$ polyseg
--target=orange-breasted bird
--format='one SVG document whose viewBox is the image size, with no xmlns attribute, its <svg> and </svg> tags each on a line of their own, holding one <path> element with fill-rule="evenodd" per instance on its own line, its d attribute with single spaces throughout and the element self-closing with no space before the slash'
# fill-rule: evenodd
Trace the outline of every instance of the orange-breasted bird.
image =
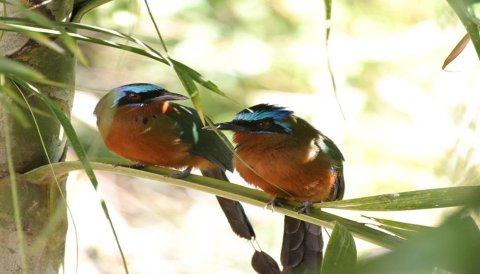
<svg viewBox="0 0 480 274">
<path fill-rule="evenodd" d="M 231 122 L 216 124 L 214 128 L 234 131 L 233 141 L 236 145 L 236 156 L 234 160 L 234 166 L 245 181 L 258 187 L 273 197 L 272 204 L 276 204 L 282 200 L 296 200 L 304 203 L 303 210 L 307 213 L 312 203 L 342 199 L 344 192 L 343 161 L 343 155 L 333 141 L 316 129 L 306 121 L 294 115 L 293 112 L 282 107 L 268 104 L 259 104 L 246 109 L 239 112 Z M 320 273 L 322 258 L 323 241 L 321 227 L 285 215 L 281 260 L 285 273 Z"/>
<path fill-rule="evenodd" d="M 185 168 L 183 172 L 179 173 L 176 177 L 188 176 L 192 168 L 198 168 L 203 175 L 227 181 L 225 170 L 233 171 L 233 148 L 225 136 L 211 131 L 202 129 L 203 125 L 201 120 L 195 110 L 170 101 L 187 99 L 187 97 L 170 92 L 161 87 L 152 84 L 142 83 L 121 86 L 113 89 L 100 100 L 95 109 L 98 128 L 106 146 L 114 153 L 124 158 L 146 165 L 155 165 L 174 168 Z M 220 197 L 217 197 L 219 203 L 226 216 L 233 231 L 239 236 L 250 240 L 254 239 L 255 234 L 242 206 L 239 202 Z M 262 268 L 262 259 L 270 266 L 273 260 L 265 253 L 257 251 L 256 259 L 260 258 L 260 262 L 253 268 Z"/>
</svg>

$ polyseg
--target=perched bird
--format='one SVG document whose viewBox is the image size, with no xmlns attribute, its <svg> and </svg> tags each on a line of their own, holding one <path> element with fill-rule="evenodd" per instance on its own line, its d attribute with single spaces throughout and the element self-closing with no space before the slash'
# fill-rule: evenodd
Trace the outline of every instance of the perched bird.
<svg viewBox="0 0 480 274">
<path fill-rule="evenodd" d="M 170 101 L 187 99 L 187 97 L 170 92 L 156 85 L 143 83 L 137 83 L 121 86 L 113 89 L 100 100 L 95 109 L 98 128 L 106 146 L 117 155 L 144 165 L 155 165 L 174 168 L 185 168 L 184 172 L 178 173 L 176 177 L 188 176 L 192 168 L 198 168 L 203 175 L 227 181 L 225 170 L 233 171 L 233 150 L 230 143 L 223 134 L 202 129 L 203 125 L 197 113 L 194 109 L 170 102 Z M 220 197 L 216 197 L 227 218 L 232 229 L 238 236 L 251 240 L 255 238 L 255 234 L 242 206 L 239 202 Z M 267 263 L 272 264 L 263 252 L 259 264 L 265 259 Z M 262 268 L 261 264 L 257 267 Z"/>
<path fill-rule="evenodd" d="M 342 199 L 344 192 L 343 163 L 344 159 L 342 154 L 334 142 L 307 122 L 283 107 L 266 104 L 259 104 L 246 109 L 239 112 L 231 122 L 216 124 L 213 128 L 221 130 L 230 130 L 234 132 L 233 141 L 236 145 L 236 156 L 234 162 L 235 167 L 245 181 L 258 187 L 273 197 L 272 205 L 276 205 L 283 200 L 296 200 L 304 203 L 302 210 L 306 213 L 313 202 L 321 202 Z M 281 260 L 285 273 L 319 273 L 321 267 L 323 243 L 321 227 L 285 215 Z"/>
</svg>

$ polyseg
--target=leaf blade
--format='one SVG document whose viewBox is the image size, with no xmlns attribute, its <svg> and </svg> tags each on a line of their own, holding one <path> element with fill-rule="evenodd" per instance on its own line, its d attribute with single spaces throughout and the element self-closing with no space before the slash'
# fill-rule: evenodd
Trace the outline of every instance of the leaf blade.
<svg viewBox="0 0 480 274">
<path fill-rule="evenodd" d="M 452 187 L 394 193 L 337 201 L 314 204 L 314 207 L 372 211 L 387 211 L 410 210 L 437 208 L 460 206 L 464 206 L 473 203 L 478 203 L 478 199 L 480 195 L 480 186 L 459 186 Z"/>
<path fill-rule="evenodd" d="M 340 223 L 336 223 L 333 230 L 328 244 L 326 250 L 323 262 L 321 269 L 321 274 L 329 274 L 350 273 L 351 269 L 353 269 L 356 263 L 357 255 L 356 247 L 355 242 L 352 235 L 345 226 L 341 225 Z"/>
</svg>

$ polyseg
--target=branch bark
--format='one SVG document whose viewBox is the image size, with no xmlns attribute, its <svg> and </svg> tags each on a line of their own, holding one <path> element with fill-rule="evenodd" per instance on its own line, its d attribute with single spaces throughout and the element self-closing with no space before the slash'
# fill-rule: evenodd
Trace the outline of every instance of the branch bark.
<svg viewBox="0 0 480 274">
<path fill-rule="evenodd" d="M 18 224 L 15 220 L 11 181 L 3 179 L 10 175 L 7 166 L 7 151 L 4 128 L 8 126 L 10 133 L 12 158 L 15 171 L 19 175 L 40 166 L 53 162 L 63 161 L 66 149 L 66 139 L 61 130 L 60 123 L 51 115 L 35 115 L 35 120 L 28 109 L 10 101 L 12 105 L 27 116 L 31 127 L 23 127 L 6 108 L 0 105 L 0 202 L 0 263 L 0 273 L 57 273 L 64 261 L 64 250 L 67 227 L 66 204 L 60 192 L 65 193 L 65 185 L 66 177 L 58 178 L 47 185 L 36 185 L 21 180 L 22 176 L 17 176 L 18 203 L 22 225 L 21 230 L 24 236 L 25 252 L 27 267 L 22 266 L 20 245 L 17 228 Z M 0 41 L 0 54 L 34 68 L 52 80 L 67 84 L 67 88 L 40 85 L 36 86 L 58 104 L 65 114 L 69 116 L 73 101 L 75 73 L 75 59 L 70 53 L 58 54 L 17 33 L 5 33 Z M 37 11 L 52 20 L 68 20 L 73 8 L 73 0 L 35 1 L 24 0 L 24 5 Z M 49 113 L 47 107 L 35 96 L 25 91 L 16 90 L 20 99 L 24 96 L 31 107 Z M 20 16 L 19 6 L 7 4 L 0 6 L 1 14 L 5 6 L 7 16 Z"/>
</svg>

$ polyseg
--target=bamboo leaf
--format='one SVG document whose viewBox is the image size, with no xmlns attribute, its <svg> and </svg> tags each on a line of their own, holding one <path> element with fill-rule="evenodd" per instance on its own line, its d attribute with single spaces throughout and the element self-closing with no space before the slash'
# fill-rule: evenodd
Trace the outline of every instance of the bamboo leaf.
<svg viewBox="0 0 480 274">
<path fill-rule="evenodd" d="M 316 207 L 325 208 L 331 208 L 355 210 L 378 211 L 416 210 L 421 209 L 438 208 L 469 205 L 473 203 L 477 203 L 480 199 L 480 186 L 460 186 L 453 187 L 433 189 L 395 193 L 372 196 L 361 198 L 337 201 L 315 204 Z"/>
<path fill-rule="evenodd" d="M 467 31 L 474 45 L 476 51 L 480 60 L 480 38 L 478 22 L 480 22 L 480 18 L 477 17 L 477 15 L 471 13 L 472 10 L 475 10 L 475 5 L 479 5 L 480 1 L 476 0 L 446 0 L 455 12 L 463 24 Z"/>
<path fill-rule="evenodd" d="M 175 66 L 180 68 L 190 76 L 193 80 L 201 85 L 206 88 L 220 95 L 225 97 L 226 95 L 218 86 L 211 81 L 204 78 L 203 75 L 184 64 L 176 60 L 172 59 L 171 60 L 174 65 Z"/>
<path fill-rule="evenodd" d="M 393 274 L 416 273 L 434 273 L 434 269 L 442 269 L 447 273 L 460 273 L 464 274 L 477 273 L 480 268 L 480 260 L 478 260 L 478 254 L 480 254 L 480 231 L 474 220 L 470 217 L 464 217 L 462 211 L 460 211 L 447 219 L 440 227 L 430 230 L 418 233 L 413 237 L 395 248 L 391 252 L 358 262 L 356 270 L 349 273 L 376 274 L 382 274 L 386 273 Z"/>
<path fill-rule="evenodd" d="M 118 166 L 118 164 L 131 164 L 131 162 L 116 159 L 113 161 L 104 159 L 102 162 L 91 162 L 91 166 L 97 170 L 108 171 L 123 175 L 153 180 L 210 193 L 219 196 L 251 204 L 263 208 L 271 199 L 268 195 L 258 190 L 203 176 L 191 175 L 182 180 L 173 178 L 170 176 L 178 171 L 170 169 L 158 167 L 146 167 L 141 170 Z M 333 228 L 336 221 L 341 224 L 357 237 L 386 248 L 392 248 L 400 244 L 403 240 L 399 238 L 357 222 L 329 213 L 316 209 L 312 209 L 309 215 L 301 214 L 297 212 L 298 203 L 296 204 L 286 204 L 281 207 L 276 207 L 275 211 L 295 218 L 329 228 Z M 74 170 L 81 170 L 82 166 L 80 162 L 70 162 L 56 163 L 51 166 L 40 167 L 25 174 L 28 181 L 34 183 L 41 184 L 48 181 L 51 175 L 50 170 L 53 167 L 57 174 L 64 174 Z"/>
<path fill-rule="evenodd" d="M 64 28 L 40 13 L 33 11 L 21 5 L 17 7 L 22 15 L 27 19 L 26 22 L 30 22 L 33 24 L 37 24 L 43 27 L 56 30 L 60 32 L 59 41 L 61 41 L 65 46 L 81 63 L 86 65 L 87 61 L 85 57 L 81 51 L 76 44 L 75 40 L 68 35 Z M 46 35 L 40 33 L 30 32 L 24 32 L 23 34 L 38 42 L 38 43 L 47 47 L 61 54 L 65 54 L 65 51 L 59 44 L 52 40 Z"/>
<path fill-rule="evenodd" d="M 330 0 L 324 0 L 325 10 L 326 31 L 325 36 L 326 42 L 328 45 L 329 36 L 330 38 L 331 22 L 331 17 L 332 5 L 332 1 Z"/>
<path fill-rule="evenodd" d="M 46 80 L 46 78 L 44 75 L 29 67 L 20 63 L 4 57 L 0 57 L 0 73 L 8 75 L 14 75 L 27 81 L 36 82 L 42 82 Z"/>
<path fill-rule="evenodd" d="M 26 116 L 23 112 L 16 108 L 14 106 L 9 99 L 10 99 L 14 100 L 8 95 L 15 93 L 6 85 L 3 80 L 0 86 L 0 102 L 11 115 L 25 128 L 29 128 L 31 126 Z"/>
<path fill-rule="evenodd" d="M 350 273 L 351 269 L 355 266 L 357 257 L 356 245 L 352 235 L 345 226 L 338 223 L 336 223 L 333 230 L 328 244 L 326 250 L 321 270 L 321 274 L 339 274 Z"/>
<path fill-rule="evenodd" d="M 199 91 L 197 86 L 192 78 L 181 68 L 174 65 L 174 69 L 182 83 L 182 84 L 189 94 L 192 102 L 198 114 L 201 119 L 203 124 L 205 124 L 205 120 L 202 107 L 201 104 Z"/>
<path fill-rule="evenodd" d="M 170 59 L 135 37 L 116 31 L 94 26 L 76 23 L 62 22 L 55 22 L 57 25 L 76 30 L 85 30 L 99 34 L 103 34 L 127 40 L 127 41 L 132 42 L 139 46 L 140 48 L 134 47 L 108 40 L 102 39 L 98 39 L 94 37 L 66 31 L 65 34 L 76 40 L 99 45 L 115 48 L 150 58 L 168 65 L 173 64 L 174 67 L 180 69 L 184 75 L 188 75 L 194 81 L 207 89 L 216 93 L 222 96 L 227 96 L 213 82 L 208 80 L 197 71 L 174 59 Z M 11 31 L 16 31 L 21 33 L 32 32 L 36 32 L 55 36 L 59 36 L 62 34 L 57 30 L 55 30 L 39 27 L 33 24 L 29 21 L 21 18 L 0 17 L 0 30 Z"/>
<path fill-rule="evenodd" d="M 64 84 L 49 80 L 44 75 L 37 71 L 23 64 L 13 60 L 0 56 L 0 74 L 4 74 L 8 77 L 16 77 L 29 82 L 33 82 L 51 85 L 56 86 L 65 86 Z"/>
<path fill-rule="evenodd" d="M 75 1 L 74 10 L 72 14 L 72 17 L 71 21 L 74 22 L 80 22 L 84 15 L 95 8 L 105 3 L 107 3 L 111 1 L 112 0 L 86 0 L 82 1 Z"/>
<path fill-rule="evenodd" d="M 325 46 L 327 53 L 327 59 L 326 61 L 330 78 L 332 85 L 333 90 L 338 107 L 341 113 L 343 118 L 345 119 L 345 115 L 338 97 L 337 87 L 335 78 L 333 70 L 331 63 L 329 51 L 329 42 L 331 27 L 332 0 L 324 0 L 325 10 L 325 20 L 326 24 L 325 35 Z"/>
<path fill-rule="evenodd" d="M 385 219 L 372 217 L 364 216 L 362 217 L 364 217 L 377 222 L 386 226 L 388 226 L 416 232 L 428 229 L 432 229 L 432 227 L 428 226 L 421 225 L 396 221 L 392 220 Z"/>
<path fill-rule="evenodd" d="M 449 55 L 448 55 L 443 64 L 442 67 L 443 70 L 454 60 L 458 57 L 465 48 L 470 40 L 470 37 L 468 33 L 464 35 L 464 36 L 457 44 Z"/>
<path fill-rule="evenodd" d="M 417 233 L 415 231 L 407 230 L 395 227 L 382 225 L 374 225 L 377 227 L 386 231 L 391 232 L 391 233 L 400 237 L 404 239 L 409 239 Z"/>
<path fill-rule="evenodd" d="M 29 90 L 38 96 L 52 112 L 57 118 L 63 127 L 65 132 L 68 137 L 73 148 L 81 162 L 83 170 L 85 171 L 93 186 L 96 191 L 98 185 L 98 181 L 88 160 L 85 152 L 79 140 L 75 131 L 68 118 L 56 104 L 53 101 L 38 90 L 37 88 L 30 84 L 19 79 L 18 83 L 24 88 Z M 125 272 L 129 273 L 125 257 L 122 249 L 115 229 L 105 202 L 102 198 L 99 197 L 100 203 L 104 213 L 108 221 L 115 239 L 118 248 L 123 262 Z M 60 176 L 63 174 L 51 174 L 51 167 L 49 172 L 50 176 Z"/>
</svg>

